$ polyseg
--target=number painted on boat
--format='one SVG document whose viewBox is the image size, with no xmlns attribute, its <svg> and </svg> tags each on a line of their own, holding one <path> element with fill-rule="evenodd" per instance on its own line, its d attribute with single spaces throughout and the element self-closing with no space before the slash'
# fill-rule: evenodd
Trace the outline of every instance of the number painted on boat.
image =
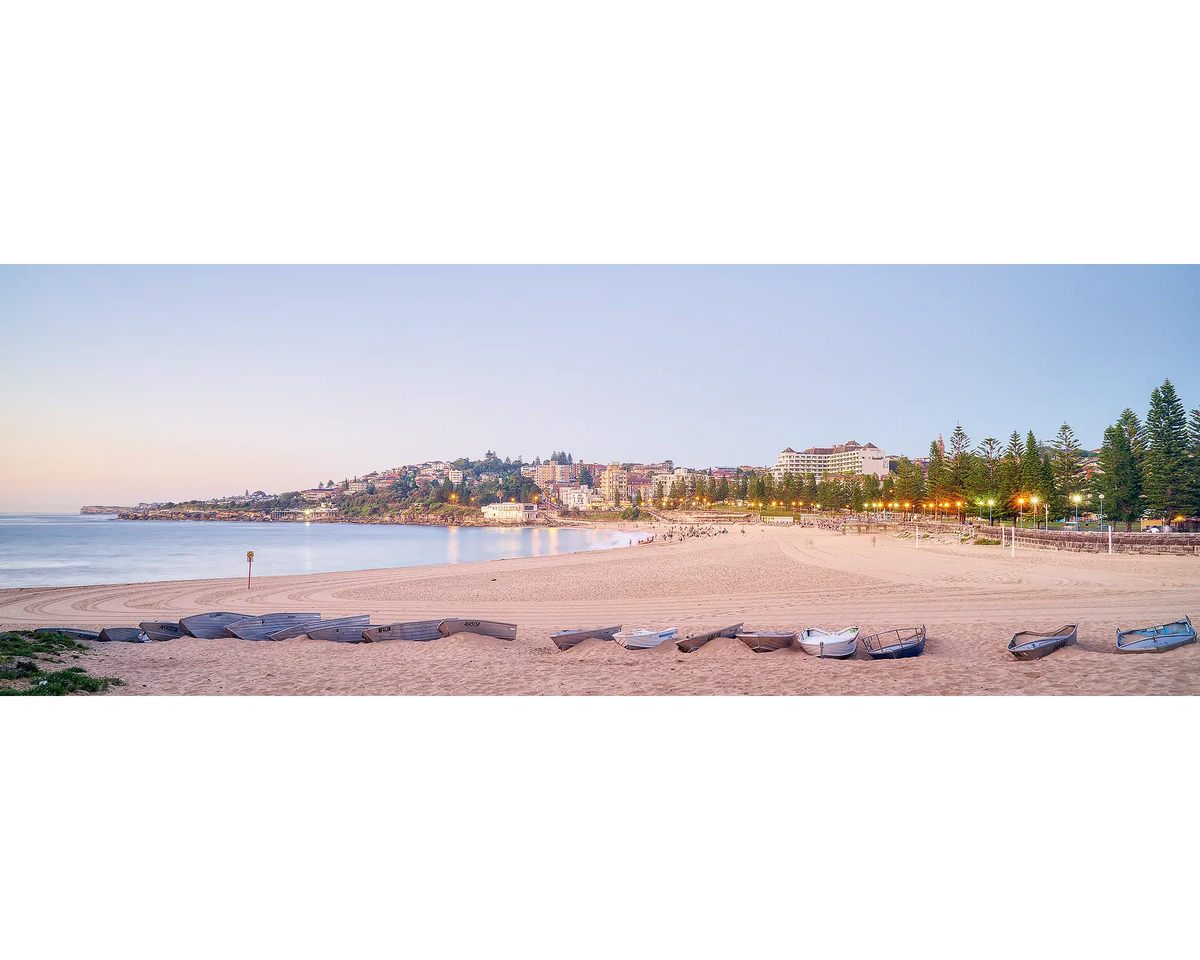
<svg viewBox="0 0 1200 960">
<path fill-rule="evenodd" d="M 479 626 L 481 622 L 479 621 L 464 621 L 464 626 Z"/>
</svg>

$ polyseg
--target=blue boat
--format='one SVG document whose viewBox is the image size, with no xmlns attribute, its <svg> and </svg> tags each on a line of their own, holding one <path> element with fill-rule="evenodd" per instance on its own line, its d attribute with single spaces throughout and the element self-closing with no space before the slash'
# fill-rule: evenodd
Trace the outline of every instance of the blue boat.
<svg viewBox="0 0 1200 960">
<path fill-rule="evenodd" d="M 1188 616 L 1180 620 L 1157 626 L 1117 632 L 1117 650 L 1122 653 L 1157 653 L 1175 649 L 1184 645 L 1197 642 L 1197 635 Z"/>
<path fill-rule="evenodd" d="M 920 656 L 925 649 L 926 629 L 923 625 L 916 628 L 901 628 L 884 631 L 861 639 L 865 648 L 872 659 L 900 659 Z"/>
</svg>

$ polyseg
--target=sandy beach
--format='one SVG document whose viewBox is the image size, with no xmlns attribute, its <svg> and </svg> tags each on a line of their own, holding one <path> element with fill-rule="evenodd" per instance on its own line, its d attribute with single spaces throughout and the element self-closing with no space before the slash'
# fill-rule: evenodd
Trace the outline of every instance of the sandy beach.
<svg viewBox="0 0 1200 960">
<path fill-rule="evenodd" d="M 368 612 L 375 623 L 465 615 L 519 624 L 516 642 L 464 635 L 426 643 L 341 644 L 303 638 L 278 642 L 185 639 L 149 644 L 96 644 L 87 669 L 128 681 L 110 695 L 171 694 L 1189 694 L 1200 692 L 1200 644 L 1161 655 L 1116 654 L 1114 630 L 1200 615 L 1200 569 L 1195 558 L 1077 554 L 1019 549 L 1015 559 L 999 548 L 923 539 L 921 547 L 883 535 L 845 535 L 823 530 L 730 525 L 728 534 L 587 553 L 453 565 L 256 579 L 248 592 L 244 580 L 212 580 L 0 591 L 0 626 L 6 629 L 53 625 L 100 628 L 220 609 L 253 614 L 284 610 L 314 610 L 328 618 Z M 628 651 L 613 643 L 592 641 L 559 653 L 548 634 L 576 626 L 678 627 L 681 636 L 739 621 L 749 629 L 862 626 L 863 633 L 924 622 L 928 629 L 927 652 L 918 659 L 875 662 L 860 651 L 849 661 L 818 660 L 796 649 L 756 655 L 735 639 L 720 639 L 687 656 L 670 643 L 649 651 Z M 1079 621 L 1079 644 L 1037 662 L 1016 662 L 1004 648 L 1014 631 Z"/>
</svg>

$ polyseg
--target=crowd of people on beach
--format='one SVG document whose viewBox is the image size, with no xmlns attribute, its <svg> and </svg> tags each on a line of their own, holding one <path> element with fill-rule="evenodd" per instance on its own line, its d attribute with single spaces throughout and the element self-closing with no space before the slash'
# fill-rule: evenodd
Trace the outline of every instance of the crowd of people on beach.
<svg viewBox="0 0 1200 960">
<path fill-rule="evenodd" d="M 663 539 L 667 541 L 681 541 L 685 539 L 699 537 L 715 537 L 729 532 L 727 528 L 710 525 L 672 525 L 663 535 Z"/>
</svg>

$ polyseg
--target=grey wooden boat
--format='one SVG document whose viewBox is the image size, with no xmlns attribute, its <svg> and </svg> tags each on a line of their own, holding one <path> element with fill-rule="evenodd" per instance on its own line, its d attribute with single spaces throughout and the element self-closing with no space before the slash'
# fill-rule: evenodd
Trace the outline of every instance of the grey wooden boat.
<svg viewBox="0 0 1200 960">
<path fill-rule="evenodd" d="M 226 627 L 226 631 L 229 636 L 247 640 L 267 640 L 271 635 L 290 625 L 305 623 L 311 623 L 320 619 L 318 613 L 274 613 L 257 617 L 243 619 Z"/>
<path fill-rule="evenodd" d="M 518 625 L 499 622 L 481 620 L 459 619 L 443 620 L 437 628 L 443 637 L 447 637 L 460 633 L 470 633 L 507 640 L 515 640 Z"/>
<path fill-rule="evenodd" d="M 55 633 L 64 634 L 77 640 L 86 640 L 95 641 L 99 639 L 99 632 L 69 627 L 44 627 L 34 629 L 34 634 L 48 634 Z"/>
<path fill-rule="evenodd" d="M 744 631 L 737 633 L 737 639 L 742 640 L 754 653 L 766 653 L 792 646 L 796 639 L 798 633 L 794 631 Z"/>
<path fill-rule="evenodd" d="M 690 636 L 676 643 L 679 651 L 691 654 L 710 641 L 719 637 L 735 637 L 743 628 L 745 624 L 741 622 L 715 630 Z"/>
<path fill-rule="evenodd" d="M 138 627 L 115 627 L 102 629 L 98 635 L 97 639 L 102 642 L 121 642 L 142 643 L 151 642 L 149 637 Z"/>
<path fill-rule="evenodd" d="M 602 628 L 565 630 L 553 634 L 549 637 L 561 651 L 569 649 L 586 639 L 613 640 L 615 634 L 622 629 L 621 624 L 610 627 Z"/>
<path fill-rule="evenodd" d="M 1186 616 L 1180 620 L 1156 626 L 1116 632 L 1116 642 L 1118 651 L 1122 653 L 1156 653 L 1165 652 L 1197 641 L 1197 634 L 1188 617 Z"/>
<path fill-rule="evenodd" d="M 362 631 L 364 639 L 373 642 L 392 640 L 402 640 L 420 642 L 432 641 L 442 636 L 438 628 L 440 623 L 444 622 L 444 617 L 434 620 L 399 622 L 378 626 L 370 626 Z"/>
<path fill-rule="evenodd" d="M 874 659 L 897 659 L 917 657 L 924 652 L 926 637 L 926 628 L 922 624 L 920 627 L 900 628 L 884 631 L 861 639 L 868 654 Z"/>
<path fill-rule="evenodd" d="M 226 631 L 226 627 L 247 618 L 248 614 L 225 612 L 207 612 L 186 617 L 180 619 L 179 624 L 188 635 L 199 638 L 208 639 L 226 638 L 230 635 Z"/>
<path fill-rule="evenodd" d="M 1031 660 L 1041 658 L 1067 646 L 1077 644 L 1077 624 L 1067 624 L 1051 632 L 1023 631 L 1016 633 L 1010 641 L 1007 649 L 1016 658 L 1022 660 Z"/>
<path fill-rule="evenodd" d="M 270 635 L 269 640 L 282 640 L 307 635 L 316 639 L 327 639 L 313 637 L 314 630 L 322 630 L 333 627 L 352 626 L 356 628 L 360 636 L 363 628 L 369 626 L 370 614 L 362 614 L 348 617 L 324 620 L 320 619 L 307 623 L 299 623 L 288 626 Z"/>
<path fill-rule="evenodd" d="M 160 641 L 169 641 L 186 635 L 182 627 L 178 622 L 166 621 L 144 621 L 139 624 L 140 628 L 151 640 Z"/>
<path fill-rule="evenodd" d="M 374 642 L 365 636 L 364 630 L 369 624 L 365 618 L 361 622 L 353 623 L 334 623 L 323 624 L 308 631 L 308 636 L 314 640 L 322 640 L 349 643 L 366 643 Z"/>
</svg>

